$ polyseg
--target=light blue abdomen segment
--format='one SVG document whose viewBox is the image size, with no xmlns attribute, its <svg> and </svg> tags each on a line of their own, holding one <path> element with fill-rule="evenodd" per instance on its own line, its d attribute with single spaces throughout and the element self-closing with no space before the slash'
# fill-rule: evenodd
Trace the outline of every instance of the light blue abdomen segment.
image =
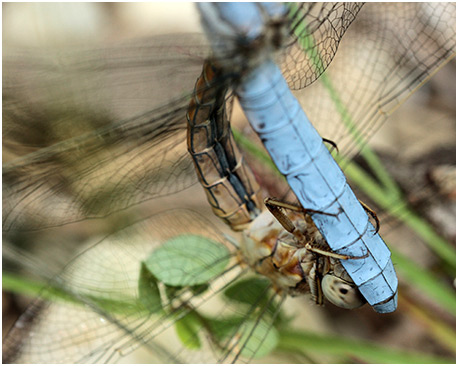
<svg viewBox="0 0 458 366">
<path fill-rule="evenodd" d="M 261 138 L 277 167 L 286 177 L 290 186 L 293 190 L 304 208 L 335 214 L 336 216 L 317 214 L 312 215 L 316 225 L 334 251 L 353 256 L 368 256 L 362 259 L 343 260 L 342 264 L 368 302 L 377 312 L 393 312 L 397 305 L 397 278 L 390 257 L 391 253 L 379 235 L 375 231 L 367 215 L 347 183 L 344 174 L 324 145 L 320 136 L 308 120 L 296 99 L 291 93 L 277 66 L 272 61 L 267 61 L 248 75 L 237 90 L 242 107 L 248 119 Z"/>
</svg>

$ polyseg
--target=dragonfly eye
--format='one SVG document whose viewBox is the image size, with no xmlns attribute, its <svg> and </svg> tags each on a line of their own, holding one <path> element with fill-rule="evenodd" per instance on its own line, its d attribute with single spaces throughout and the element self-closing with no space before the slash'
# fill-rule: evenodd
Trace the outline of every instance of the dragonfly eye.
<svg viewBox="0 0 458 366">
<path fill-rule="evenodd" d="M 340 278 L 332 274 L 328 274 L 323 277 L 322 283 L 322 290 L 325 297 L 332 303 L 337 306 L 347 309 L 354 309 L 364 305 L 366 301 L 361 294 L 357 288 L 355 284 L 351 283 Z"/>
</svg>

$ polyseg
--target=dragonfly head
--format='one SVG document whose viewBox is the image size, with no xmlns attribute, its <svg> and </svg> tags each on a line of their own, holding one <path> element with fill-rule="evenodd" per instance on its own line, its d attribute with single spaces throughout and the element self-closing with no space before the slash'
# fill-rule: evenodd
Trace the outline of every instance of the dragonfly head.
<svg viewBox="0 0 458 366">
<path fill-rule="evenodd" d="M 321 285 L 324 296 L 333 304 L 342 308 L 349 309 L 354 309 L 360 307 L 366 303 L 366 301 L 359 291 L 357 287 L 353 282 L 345 280 L 339 277 L 332 273 L 328 273 L 323 277 Z"/>
</svg>

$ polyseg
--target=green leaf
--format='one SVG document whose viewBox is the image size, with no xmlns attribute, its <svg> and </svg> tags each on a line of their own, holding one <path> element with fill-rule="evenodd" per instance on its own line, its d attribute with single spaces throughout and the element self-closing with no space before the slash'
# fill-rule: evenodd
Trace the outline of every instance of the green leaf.
<svg viewBox="0 0 458 366">
<path fill-rule="evenodd" d="M 146 308 L 149 312 L 154 313 L 158 312 L 162 310 L 162 306 L 160 294 L 157 282 L 157 280 L 146 267 L 144 262 L 142 262 L 141 266 L 138 286 L 139 300 Z"/>
<path fill-rule="evenodd" d="M 236 317 L 224 318 L 211 318 L 207 316 L 206 320 L 208 323 L 211 330 L 213 336 L 220 342 L 221 342 L 229 336 L 234 329 L 234 325 L 239 323 L 243 320 L 239 317 L 235 318 Z"/>
<path fill-rule="evenodd" d="M 270 281 L 264 278 L 252 277 L 253 278 L 243 279 L 236 282 L 224 291 L 224 296 L 233 301 L 250 305 L 254 304 L 256 302 L 260 304 L 264 304 L 267 302 L 267 298 L 268 292 L 266 291 L 269 286 L 270 288 Z"/>
<path fill-rule="evenodd" d="M 208 284 L 204 284 L 200 285 L 197 285 L 190 287 L 190 291 L 191 290 L 193 294 L 197 296 L 202 294 L 206 291 L 208 290 L 209 286 Z"/>
<path fill-rule="evenodd" d="M 173 300 L 176 296 L 182 289 L 182 287 L 180 286 L 174 287 L 176 286 L 171 286 L 165 285 L 165 293 L 168 300 Z"/>
<path fill-rule="evenodd" d="M 252 278 L 243 279 L 236 282 L 224 291 L 223 295 L 230 300 L 241 305 L 252 306 L 256 304 L 259 309 L 267 307 L 267 314 L 276 314 L 274 324 L 278 326 L 280 324 L 284 325 L 290 321 L 291 319 L 285 316 L 283 312 L 278 309 L 279 304 L 269 300 L 269 289 L 271 286 L 271 282 L 263 277 L 250 277 Z"/>
<path fill-rule="evenodd" d="M 228 265 L 229 259 L 229 251 L 224 245 L 213 241 L 207 238 L 195 235 L 182 235 L 173 238 L 166 242 L 151 254 L 145 262 L 146 267 L 158 280 L 169 286 L 191 286 L 203 284 L 222 273 Z"/>
<path fill-rule="evenodd" d="M 234 348 L 234 352 L 242 347 L 241 355 L 248 358 L 260 358 L 266 356 L 276 348 L 279 338 L 277 329 L 271 325 L 271 321 L 262 319 L 258 321 L 252 319 L 248 320 L 243 317 L 232 317 L 223 319 L 207 318 L 207 321 L 212 330 L 212 334 L 222 344 L 229 344 L 232 348 L 234 340 L 238 342 Z M 231 341 L 228 340 L 231 336 Z"/>
<path fill-rule="evenodd" d="M 242 348 L 241 355 L 248 358 L 260 358 L 264 357 L 270 353 L 276 348 L 279 338 L 276 328 L 271 326 L 271 324 L 263 320 L 256 322 L 253 320 L 247 320 L 238 330 L 234 337 L 235 339 L 239 339 L 237 348 Z"/>
<path fill-rule="evenodd" d="M 199 338 L 198 333 L 202 328 L 202 324 L 197 316 L 191 312 L 177 321 L 175 324 L 175 328 L 178 336 L 180 340 L 186 348 L 192 349 L 196 350 L 201 348 L 201 343 Z"/>
<path fill-rule="evenodd" d="M 262 320 L 257 324 L 253 321 L 249 321 L 244 324 L 244 328 L 240 333 L 241 339 L 240 344 L 242 345 L 247 342 L 241 353 L 243 356 L 256 358 L 260 358 L 266 356 L 275 349 L 279 340 L 278 332 L 275 327 L 271 327 L 271 324 Z"/>
</svg>

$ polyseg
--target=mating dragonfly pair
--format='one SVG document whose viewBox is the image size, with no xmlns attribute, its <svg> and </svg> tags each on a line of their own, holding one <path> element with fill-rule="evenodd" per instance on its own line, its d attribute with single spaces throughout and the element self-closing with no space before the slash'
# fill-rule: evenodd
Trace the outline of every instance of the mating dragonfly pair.
<svg viewBox="0 0 458 366">
<path fill-rule="evenodd" d="M 193 331 L 177 333 L 180 339 L 190 350 L 200 342 L 197 333 L 207 333 L 219 361 L 264 354 L 264 345 L 275 344 L 274 325 L 281 319 L 277 294 L 268 296 L 269 285 L 257 283 L 258 295 L 248 300 L 238 298 L 240 304 L 251 306 L 244 316 L 226 317 L 222 306 L 219 314 L 204 316 L 197 310 L 219 292 L 234 293 L 243 262 L 270 278 L 280 294 L 311 292 L 318 303 L 322 303 L 323 292 L 333 299 L 328 274 L 337 274 L 353 292 L 355 282 L 362 284 L 384 272 L 389 256 L 385 244 L 367 229 L 368 216 L 349 191 L 342 175 L 329 179 L 313 165 L 308 164 L 323 176 L 320 184 L 301 177 L 310 174 L 303 165 L 321 158 L 306 153 L 309 148 L 328 156 L 321 139 L 304 120 L 297 122 L 298 107 L 286 95 L 286 85 L 272 97 L 259 101 L 266 107 L 278 100 L 285 106 L 286 123 L 277 113 L 275 122 L 284 122 L 270 131 L 267 116 L 277 111 L 270 110 L 261 118 L 249 107 L 250 90 L 257 87 L 255 77 L 269 75 L 272 84 L 282 83 L 269 55 L 273 48 L 282 48 L 290 84 L 302 88 L 314 81 L 329 65 L 342 36 L 358 14 L 360 5 L 304 5 L 292 7 L 287 17 L 281 5 L 277 14 L 269 12 L 275 7 L 250 5 L 259 11 L 249 19 L 262 21 L 252 43 L 239 43 L 238 33 L 223 33 L 233 30 L 223 12 L 219 14 L 212 5 L 202 6 L 206 27 L 220 26 L 222 34 L 210 31 L 216 66 L 207 63 L 195 89 L 195 101 L 188 109 L 188 144 L 201 182 L 214 211 L 237 229 L 250 224 L 246 241 L 231 254 L 217 244 L 225 240 L 192 212 L 166 213 L 132 225 L 107 238 L 75 259 L 47 292 L 52 293 L 56 288 L 86 306 L 76 309 L 74 304 L 33 304 L 4 343 L 18 358 L 36 362 L 110 360 L 143 343 L 159 357 L 179 362 L 184 352 L 171 351 L 163 335 L 172 325 Z M 179 150 L 172 147 L 185 129 L 186 97 L 152 112 L 39 150 L 4 165 L 4 231 L 15 230 L 24 225 L 35 229 L 107 214 L 166 192 L 172 179 L 185 186 L 190 167 Z M 259 187 L 233 141 L 225 111 L 227 87 L 234 88 L 277 165 L 286 176 L 303 207 L 314 213 L 315 223 L 294 211 L 284 216 L 278 208 L 281 203 L 270 201 L 269 208 L 279 217 L 283 227 L 262 210 Z M 447 44 L 434 49 L 435 58 L 422 58 L 421 68 L 391 75 L 393 86 L 382 98 L 374 94 L 379 108 L 389 107 L 423 81 L 452 54 L 454 45 Z M 363 239 L 363 235 L 378 241 L 372 249 L 386 252 L 370 256 L 376 262 L 373 275 L 361 269 L 370 257 L 366 251 L 341 253 L 337 250 Z M 328 230 L 338 227 L 349 212 L 341 209 L 340 197 L 365 220 L 356 226 L 357 237 L 343 236 Z M 55 331 L 26 329 L 30 336 L 19 346 L 26 325 L 45 321 L 47 313 L 62 312 Z M 71 346 L 53 349 L 54 337 L 66 337 Z M 381 300 L 394 301 L 397 284 L 391 277 L 391 292 Z M 416 30 L 420 39 L 431 29 L 414 28 L 414 20 L 405 30 Z M 311 202 L 307 194 L 314 191 L 329 201 Z M 397 12 L 395 8 L 380 18 L 380 26 Z M 189 227 L 186 236 L 177 236 L 177 227 Z M 332 183 L 337 185 L 324 193 L 317 189 Z M 102 258 L 106 261 L 97 264 L 87 262 L 89 258 Z M 399 56 L 409 59 L 410 44 Z M 310 135 L 315 136 L 312 148 L 305 143 Z M 377 292 L 374 287 L 364 292 L 366 298 Z M 355 301 L 358 306 L 363 301 L 356 291 Z M 357 268 L 341 268 L 352 261 Z M 362 119 L 363 127 L 375 127 Z M 358 270 L 366 277 L 353 277 Z M 267 69 L 264 74 L 257 71 L 260 66 Z M 68 313 L 77 315 L 69 322 Z M 294 133 L 282 128 L 295 128 Z M 63 169 L 55 169 L 61 161 Z M 377 116 L 368 122 L 377 123 Z M 254 64 L 244 64 L 245 58 Z M 395 64 L 401 70 L 406 65 Z M 221 42 L 226 36 L 230 43 Z M 293 61 L 298 73 L 293 72 Z"/>
<path fill-rule="evenodd" d="M 357 285 L 366 299 L 380 312 L 393 312 L 396 307 L 397 280 L 388 249 L 370 224 L 367 216 L 349 187 L 342 172 L 324 146 L 321 138 L 302 111 L 300 105 L 292 95 L 280 72 L 271 59 L 271 53 L 287 41 L 287 7 L 282 4 L 229 4 L 201 5 L 204 25 L 211 40 L 215 61 L 222 70 L 221 75 L 209 65 L 205 65 L 203 74 L 196 84 L 195 102 L 192 102 L 188 116 L 189 125 L 188 142 L 199 178 L 205 189 L 210 203 L 217 215 L 222 216 L 234 228 L 248 225 L 260 214 L 262 207 L 256 182 L 248 167 L 238 155 L 225 114 L 224 103 L 227 87 L 211 87 L 217 79 L 224 80 L 224 72 L 231 72 L 239 66 L 242 75 L 235 90 L 245 113 L 278 167 L 305 208 L 269 199 L 266 205 L 288 232 L 296 237 L 296 245 L 291 241 L 284 247 L 275 241 L 267 252 L 264 247 L 272 234 L 267 230 L 258 250 L 251 248 L 245 252 L 260 251 L 258 257 L 252 253 L 248 262 L 264 275 L 279 270 L 273 277 L 290 274 L 298 277 L 296 281 L 281 279 L 275 284 L 279 290 L 290 292 L 311 292 L 317 303 L 323 304 L 323 294 L 337 305 L 350 308 L 361 306 L 363 297 L 357 289 Z M 310 233 L 299 228 L 282 212 L 282 207 L 293 211 L 311 214 L 316 225 Z M 335 270 L 336 265 L 330 258 L 341 259 L 345 269 Z M 235 64 L 226 55 L 237 54 Z M 282 287 L 283 282 L 292 282 L 286 289 Z M 325 264 L 322 260 L 324 255 L 329 259 Z M 299 8 L 292 18 L 301 14 Z M 274 264 L 276 256 L 283 259 Z M 272 222 L 264 222 L 265 226 L 270 227 Z M 249 54 L 243 58 L 244 51 Z"/>
</svg>

